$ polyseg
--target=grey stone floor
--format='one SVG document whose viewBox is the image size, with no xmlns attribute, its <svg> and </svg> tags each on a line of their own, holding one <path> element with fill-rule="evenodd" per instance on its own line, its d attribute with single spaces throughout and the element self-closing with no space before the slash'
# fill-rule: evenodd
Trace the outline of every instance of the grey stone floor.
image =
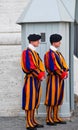
<svg viewBox="0 0 78 130">
<path fill-rule="evenodd" d="M 25 130 L 26 129 L 25 126 L 25 117 L 0 117 L 0 130 Z M 44 127 L 45 128 L 37 128 L 37 130 L 39 129 L 44 130 L 78 130 L 78 115 L 76 116 L 77 115 L 73 116 L 68 122 L 67 120 L 67 124 L 63 125 L 51 126 L 47 126 L 45 123 L 45 119 L 39 118 L 38 118 L 42 123 L 43 121 Z"/>
<path fill-rule="evenodd" d="M 37 128 L 37 130 L 39 129 L 40 130 L 78 130 L 78 104 L 76 104 L 75 107 L 75 109 L 72 116 L 68 121 L 67 119 L 67 124 L 52 126 L 47 126 L 45 122 L 45 118 L 39 118 L 38 116 L 38 120 L 43 124 L 44 124 L 44 128 Z M 0 117 L 0 130 L 26 130 L 25 125 L 25 117 L 24 116 L 20 116 L 18 117 Z"/>
</svg>

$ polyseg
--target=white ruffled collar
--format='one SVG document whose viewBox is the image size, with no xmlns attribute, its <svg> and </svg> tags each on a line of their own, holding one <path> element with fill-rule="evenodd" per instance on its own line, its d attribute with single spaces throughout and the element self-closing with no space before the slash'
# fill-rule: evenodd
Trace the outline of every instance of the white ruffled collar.
<svg viewBox="0 0 78 130">
<path fill-rule="evenodd" d="M 28 48 L 32 49 L 34 52 L 36 50 L 36 46 L 35 48 L 32 44 L 29 44 Z"/>
<path fill-rule="evenodd" d="M 50 47 L 51 50 L 56 51 L 57 51 L 57 48 L 52 45 Z"/>
</svg>

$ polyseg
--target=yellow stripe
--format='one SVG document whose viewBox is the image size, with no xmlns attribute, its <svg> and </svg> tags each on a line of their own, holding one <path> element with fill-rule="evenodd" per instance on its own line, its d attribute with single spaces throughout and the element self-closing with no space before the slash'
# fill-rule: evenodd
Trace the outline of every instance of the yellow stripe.
<svg viewBox="0 0 78 130">
<path fill-rule="evenodd" d="M 35 97 L 36 97 L 35 93 L 36 89 L 35 91 L 34 79 L 32 83 L 33 83 L 32 87 L 33 85 L 33 89 L 32 102 L 32 109 L 34 109 L 35 105 L 35 99 L 36 101 Z"/>
<path fill-rule="evenodd" d="M 44 66 L 44 65 L 40 59 L 39 62 L 39 66 L 41 71 L 45 71 Z"/>
<path fill-rule="evenodd" d="M 52 93 L 51 104 L 54 105 L 55 97 L 55 76 L 52 76 Z"/>
<path fill-rule="evenodd" d="M 40 69 L 41 71 L 45 71 L 44 65 L 43 62 L 40 59 L 36 52 L 33 51 L 34 56 L 32 54 L 33 61 L 35 65 L 38 69 Z M 35 58 L 34 57 L 35 57 Z M 38 63 L 39 62 L 39 63 Z"/>
<path fill-rule="evenodd" d="M 29 110 L 28 112 L 28 123 L 30 127 L 34 127 L 32 123 L 31 122 L 31 114 Z"/>
<path fill-rule="evenodd" d="M 33 50 L 33 54 L 32 57 L 35 65 L 38 66 L 38 59 L 37 52 L 36 54 Z M 33 57 L 33 55 L 34 55 L 34 56 Z M 34 59 L 34 57 L 35 57 L 35 58 Z"/>
<path fill-rule="evenodd" d="M 62 63 L 65 69 L 66 68 L 68 71 L 68 67 L 65 60 L 62 56 L 61 54 L 60 57 Z"/>
</svg>

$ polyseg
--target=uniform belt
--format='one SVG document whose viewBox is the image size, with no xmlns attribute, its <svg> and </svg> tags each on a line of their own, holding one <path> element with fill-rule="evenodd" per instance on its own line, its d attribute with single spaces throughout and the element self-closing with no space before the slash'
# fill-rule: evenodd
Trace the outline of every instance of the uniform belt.
<svg viewBox="0 0 78 130">
<path fill-rule="evenodd" d="M 47 74 L 48 76 L 51 75 L 57 75 L 57 73 L 55 71 Z"/>
</svg>

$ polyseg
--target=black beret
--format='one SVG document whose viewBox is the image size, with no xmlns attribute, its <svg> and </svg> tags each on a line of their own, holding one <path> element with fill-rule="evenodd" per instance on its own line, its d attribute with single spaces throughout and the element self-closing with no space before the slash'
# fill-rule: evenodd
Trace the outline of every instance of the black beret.
<svg viewBox="0 0 78 130">
<path fill-rule="evenodd" d="M 54 34 L 50 36 L 50 43 L 57 42 L 59 42 L 62 38 L 62 36 L 58 34 Z"/>
<path fill-rule="evenodd" d="M 36 41 L 41 39 L 41 36 L 37 34 L 31 34 L 28 36 L 28 40 L 31 41 Z"/>
</svg>

